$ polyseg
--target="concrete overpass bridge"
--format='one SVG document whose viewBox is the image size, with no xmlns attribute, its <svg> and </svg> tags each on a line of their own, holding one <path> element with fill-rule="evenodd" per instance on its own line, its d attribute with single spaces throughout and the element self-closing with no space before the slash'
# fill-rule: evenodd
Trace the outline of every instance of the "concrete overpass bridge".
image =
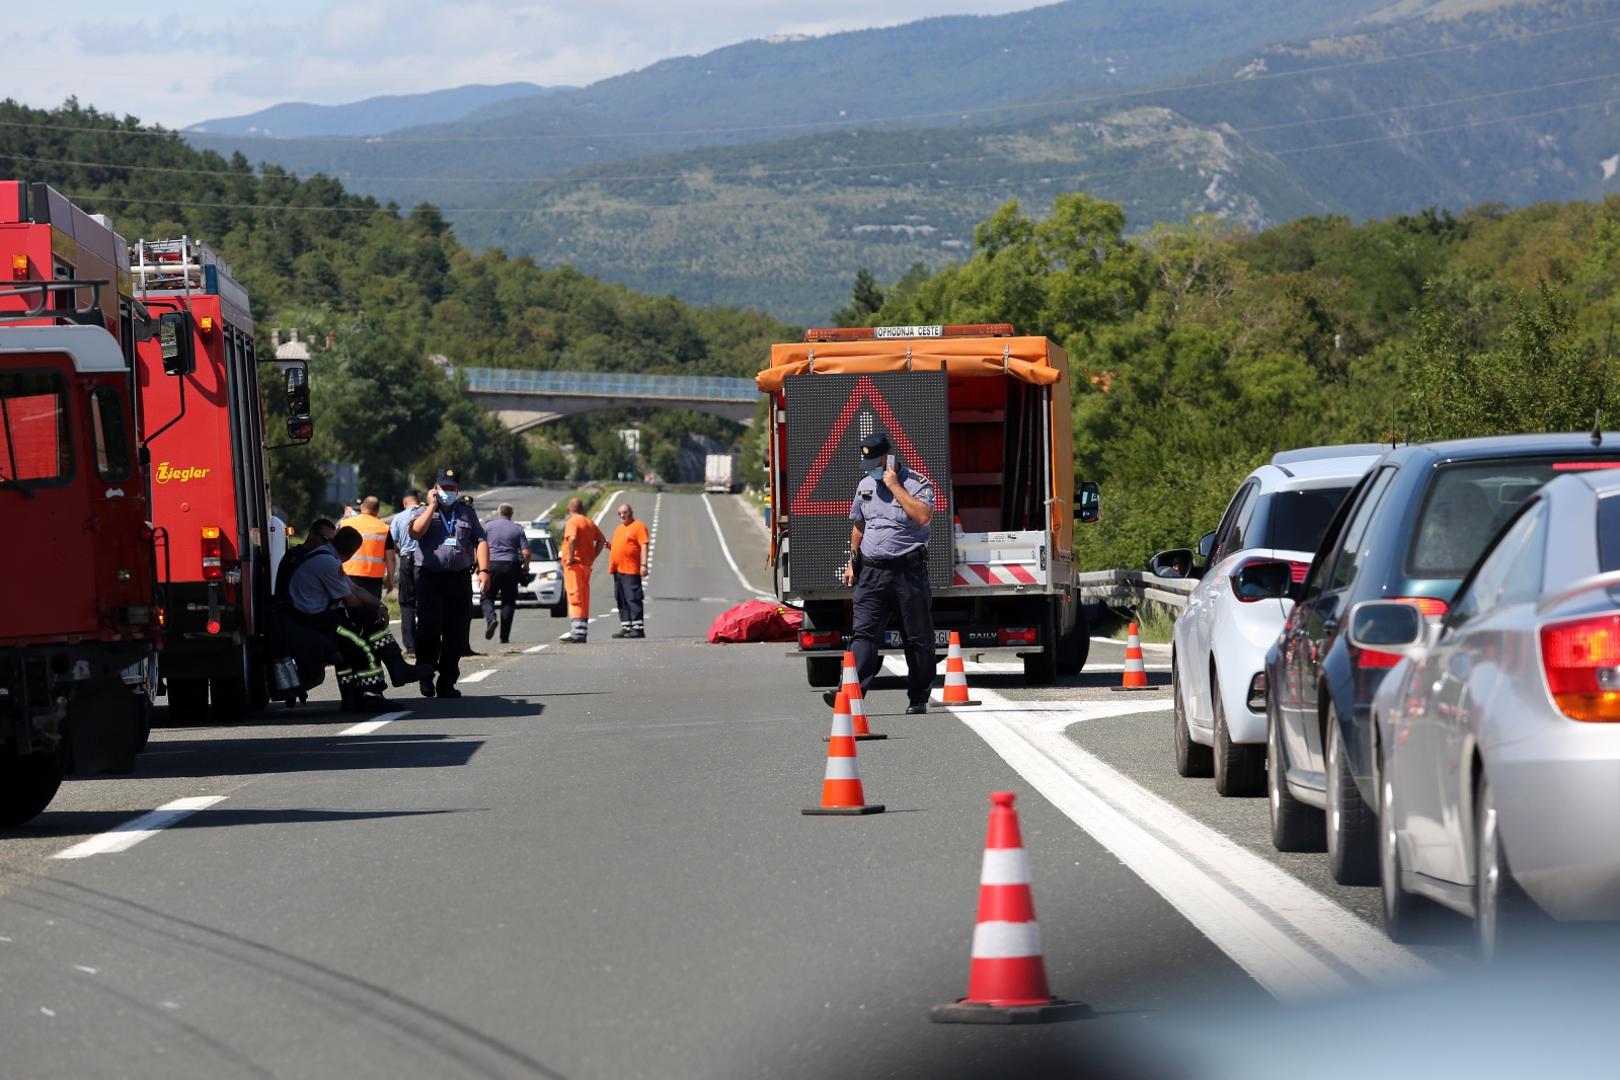
<svg viewBox="0 0 1620 1080">
<path fill-rule="evenodd" d="M 595 411 L 626 408 L 688 409 L 745 424 L 751 424 L 760 395 L 751 378 L 705 377 L 562 371 L 543 371 L 458 367 L 457 373 L 465 377 L 469 394 L 498 416 L 511 431 L 519 432 L 568 416 Z"/>
</svg>

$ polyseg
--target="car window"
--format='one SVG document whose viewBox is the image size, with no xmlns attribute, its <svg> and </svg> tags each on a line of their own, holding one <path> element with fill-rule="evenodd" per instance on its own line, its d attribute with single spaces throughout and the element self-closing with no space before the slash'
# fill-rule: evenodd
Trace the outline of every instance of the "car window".
<svg viewBox="0 0 1620 1080">
<path fill-rule="evenodd" d="M 1351 513 L 1343 533 L 1339 550 L 1335 555 L 1325 578 L 1324 591 L 1335 591 L 1345 588 L 1351 583 L 1364 553 L 1363 543 L 1369 526 L 1397 470 L 1392 466 L 1381 469 Z"/>
<path fill-rule="evenodd" d="M 1317 550 L 1334 515 L 1352 488 L 1344 487 L 1275 492 L 1266 497 L 1263 518 L 1257 517 L 1251 529 L 1250 546 L 1283 550 L 1313 552 Z"/>
<path fill-rule="evenodd" d="M 25 483 L 47 483 L 64 480 L 72 471 L 73 456 L 69 439 L 62 377 L 54 371 L 0 372 L 0 477 Z"/>
<path fill-rule="evenodd" d="M 1272 496 L 1257 493 L 1258 485 L 1251 481 L 1246 487 L 1247 491 L 1232 520 L 1230 529 L 1224 540 L 1217 549 L 1214 557 L 1217 561 L 1246 548 L 1255 546 L 1250 537 L 1250 525 L 1255 516 L 1257 509 Z"/>
<path fill-rule="evenodd" d="M 1521 599 L 1533 599 L 1539 591 L 1544 533 L 1542 525 L 1546 517 L 1541 506 L 1526 512 L 1510 525 L 1484 556 L 1463 586 L 1447 620 L 1448 625 L 1456 625 L 1487 613 L 1502 605 Z"/>
<path fill-rule="evenodd" d="M 1541 486 L 1561 472 L 1614 466 L 1614 459 L 1600 460 L 1588 454 L 1581 460 L 1560 461 L 1548 458 L 1464 462 L 1439 466 L 1431 477 L 1407 553 L 1405 571 L 1410 578 L 1461 578 L 1478 559 L 1485 545 Z"/>
<path fill-rule="evenodd" d="M 1244 508 L 1256 486 L 1255 481 L 1249 480 L 1240 486 L 1229 505 L 1217 529 L 1210 560 L 1212 564 L 1231 552 L 1227 542 L 1232 533 L 1235 521 Z"/>
<path fill-rule="evenodd" d="M 107 482 L 121 482 L 129 479 L 131 466 L 122 395 L 115 387 L 97 387 L 91 394 L 91 423 L 98 478 Z"/>
<path fill-rule="evenodd" d="M 1356 483 L 1330 521 L 1314 554 L 1302 587 L 1302 597 L 1311 598 L 1321 591 L 1321 587 L 1344 532 L 1347 518 L 1377 477 L 1377 473 L 1369 473 Z"/>
<path fill-rule="evenodd" d="M 557 556 L 552 537 L 548 535 L 530 536 L 528 540 L 531 560 L 538 562 L 557 561 Z"/>
<path fill-rule="evenodd" d="M 1612 495 L 1599 499 L 1597 510 L 1598 551 L 1601 571 L 1608 572 L 1620 569 L 1620 496 Z"/>
</svg>

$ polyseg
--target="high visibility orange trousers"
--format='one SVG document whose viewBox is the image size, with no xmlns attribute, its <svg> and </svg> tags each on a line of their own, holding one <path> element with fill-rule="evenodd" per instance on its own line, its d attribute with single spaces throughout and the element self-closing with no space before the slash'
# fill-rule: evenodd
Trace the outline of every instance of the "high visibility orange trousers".
<svg viewBox="0 0 1620 1080">
<path fill-rule="evenodd" d="M 589 619 L 590 581 L 591 571 L 589 566 L 581 564 L 564 568 L 564 583 L 568 601 L 568 614 L 570 618 Z"/>
</svg>

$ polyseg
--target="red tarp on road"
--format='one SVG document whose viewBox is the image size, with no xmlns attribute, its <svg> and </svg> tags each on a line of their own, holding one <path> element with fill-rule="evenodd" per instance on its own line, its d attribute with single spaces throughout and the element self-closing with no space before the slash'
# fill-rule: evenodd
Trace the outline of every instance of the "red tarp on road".
<svg viewBox="0 0 1620 1080">
<path fill-rule="evenodd" d="M 712 623 L 707 636 L 708 642 L 713 644 L 778 641 L 795 641 L 803 620 L 803 613 L 796 609 L 759 600 L 751 600 L 725 611 Z"/>
</svg>

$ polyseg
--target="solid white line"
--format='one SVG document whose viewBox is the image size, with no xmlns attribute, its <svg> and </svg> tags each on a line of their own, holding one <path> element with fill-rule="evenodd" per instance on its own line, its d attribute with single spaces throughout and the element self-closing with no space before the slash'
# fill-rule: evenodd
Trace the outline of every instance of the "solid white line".
<svg viewBox="0 0 1620 1080">
<path fill-rule="evenodd" d="M 523 650 L 523 654 L 536 654 L 550 648 L 550 642 L 529 647 Z"/>
<path fill-rule="evenodd" d="M 749 583 L 732 555 L 707 493 L 700 496 L 717 535 L 721 550 L 728 564 L 745 590 L 761 598 L 774 599 L 771 594 L 760 592 Z"/>
<path fill-rule="evenodd" d="M 354 736 L 368 734 L 376 731 L 390 723 L 410 715 L 410 710 L 402 710 L 386 713 L 371 720 L 358 723 L 338 732 L 338 736 Z"/>
<path fill-rule="evenodd" d="M 604 502 L 601 508 L 595 516 L 593 520 L 596 525 L 600 526 L 602 520 L 618 498 L 624 494 L 624 489 L 620 489 L 612 493 Z"/>
<path fill-rule="evenodd" d="M 212 806 L 224 800 L 226 796 L 186 797 L 172 801 L 101 834 L 71 846 L 53 856 L 58 859 L 77 859 L 99 854 L 121 852 L 130 848 L 194 813 Z"/>
<path fill-rule="evenodd" d="M 461 684 L 472 684 L 477 683 L 489 678 L 500 669 L 495 668 L 487 668 L 462 677 L 457 681 Z"/>
<path fill-rule="evenodd" d="M 1345 988 L 1353 975 L 1374 982 L 1410 979 L 1432 971 L 1426 962 L 1301 881 L 1140 786 L 1071 741 L 1064 731 L 1074 720 L 1165 709 L 1163 700 L 1074 703 L 1077 707 L 1042 710 L 982 688 L 973 693 L 987 708 L 982 712 L 966 709 L 957 715 L 1041 793 L 1144 880 L 1270 992 L 1280 999 Z M 885 661 L 903 671 L 895 657 Z"/>
</svg>

